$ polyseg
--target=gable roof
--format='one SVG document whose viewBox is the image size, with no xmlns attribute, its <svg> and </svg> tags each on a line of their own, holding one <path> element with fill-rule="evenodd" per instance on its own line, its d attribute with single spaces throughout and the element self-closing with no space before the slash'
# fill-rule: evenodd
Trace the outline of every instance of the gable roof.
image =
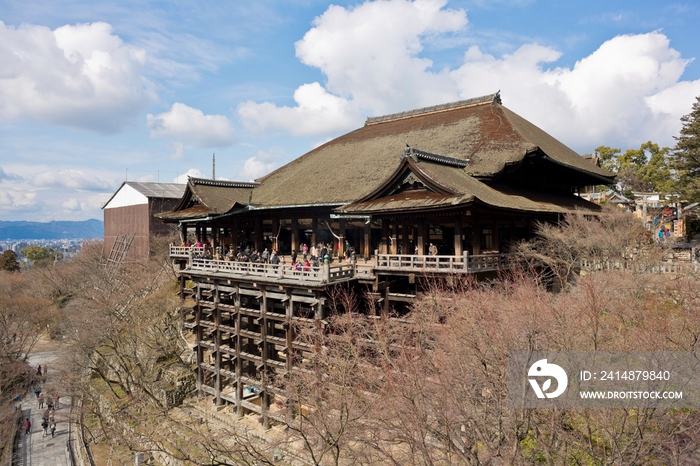
<svg viewBox="0 0 700 466">
<path fill-rule="evenodd" d="M 489 185 L 468 174 L 465 170 L 444 159 L 407 156 L 405 153 L 393 174 L 389 177 L 372 193 L 354 202 L 335 209 L 338 213 L 355 214 L 372 214 L 395 211 L 433 211 L 440 208 L 452 208 L 461 205 L 479 204 L 495 208 L 518 211 L 550 213 L 565 213 L 577 210 L 598 211 L 600 207 L 575 195 L 554 195 L 508 186 Z M 424 184 L 426 189 L 397 192 L 393 191 L 398 181 L 404 178 L 408 171 Z"/>
<path fill-rule="evenodd" d="M 560 142 L 500 104 L 500 97 L 498 93 L 471 100 L 368 119 L 364 127 L 341 136 L 313 150 L 258 180 L 261 184 L 253 192 L 252 204 L 259 207 L 321 204 L 342 205 L 365 197 L 389 177 L 396 168 L 396 157 L 407 144 L 419 146 L 424 151 L 466 161 L 465 174 L 487 180 L 495 178 L 506 166 L 522 162 L 528 154 L 541 153 L 552 162 L 583 173 L 590 184 L 612 183 L 615 175 L 591 164 Z"/>
<path fill-rule="evenodd" d="M 186 184 L 170 183 L 148 182 L 124 181 L 120 186 L 103 206 L 103 209 L 108 208 L 109 204 L 115 199 L 125 186 L 126 187 L 130 188 L 142 195 L 148 199 L 180 199 L 184 193 Z"/>
<path fill-rule="evenodd" d="M 190 177 L 179 204 L 170 212 L 157 214 L 156 217 L 166 220 L 182 220 L 206 217 L 212 215 L 221 215 L 231 212 L 236 207 L 242 208 L 250 204 L 253 189 L 259 184 L 254 182 L 246 182 L 204 179 Z"/>
</svg>

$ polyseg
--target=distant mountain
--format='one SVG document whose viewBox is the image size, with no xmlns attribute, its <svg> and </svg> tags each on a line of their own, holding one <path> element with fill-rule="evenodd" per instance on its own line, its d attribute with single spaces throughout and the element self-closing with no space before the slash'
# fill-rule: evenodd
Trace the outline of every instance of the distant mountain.
<svg viewBox="0 0 700 466">
<path fill-rule="evenodd" d="M 16 221 L 0 221 L 0 240 L 12 239 L 69 239 L 92 238 L 102 238 L 104 234 L 104 228 L 103 221 L 93 219 L 83 221 L 53 221 L 44 223 L 40 222 Z"/>
</svg>

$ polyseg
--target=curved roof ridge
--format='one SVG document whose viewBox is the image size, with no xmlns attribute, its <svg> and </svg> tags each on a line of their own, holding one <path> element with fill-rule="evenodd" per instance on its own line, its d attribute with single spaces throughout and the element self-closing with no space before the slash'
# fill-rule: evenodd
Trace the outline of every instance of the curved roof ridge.
<svg viewBox="0 0 700 466">
<path fill-rule="evenodd" d="M 199 185 L 214 186 L 225 187 L 248 188 L 253 188 L 257 187 L 261 183 L 257 182 L 246 182 L 238 181 L 220 180 L 216 180 L 201 178 L 189 177 L 188 182 L 192 185 Z"/>
<path fill-rule="evenodd" d="M 462 159 L 444 155 L 421 150 L 407 145 L 402 155 L 402 158 L 411 157 L 415 160 L 419 159 L 441 164 L 463 168 L 467 166 L 469 161 L 468 159 Z"/>
<path fill-rule="evenodd" d="M 366 119 L 365 126 L 391 121 L 399 120 L 427 114 L 437 113 L 471 106 L 494 103 L 501 103 L 500 94 L 500 90 L 495 93 L 470 99 L 443 104 L 415 109 L 381 116 L 369 117 Z"/>
</svg>

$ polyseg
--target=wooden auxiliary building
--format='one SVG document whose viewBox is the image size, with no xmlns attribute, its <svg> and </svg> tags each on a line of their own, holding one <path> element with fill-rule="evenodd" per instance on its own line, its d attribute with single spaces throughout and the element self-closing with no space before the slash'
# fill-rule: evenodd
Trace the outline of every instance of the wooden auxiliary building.
<svg viewBox="0 0 700 466">
<path fill-rule="evenodd" d="M 168 235 L 173 233 L 172 226 L 165 223 L 153 215 L 172 210 L 181 198 L 185 189 L 185 184 L 147 182 L 125 181 L 106 203 L 102 208 L 104 212 L 104 256 L 107 261 L 119 261 L 139 262 L 147 260 L 150 253 L 150 240 L 153 235 Z"/>
<path fill-rule="evenodd" d="M 197 382 L 200 393 L 212 395 L 217 405 L 230 403 L 239 416 L 250 410 L 259 413 L 265 426 L 275 417 L 274 397 L 284 398 L 283 377 L 295 368 L 295 362 L 315 349 L 296 339 L 295 330 L 299 324 L 321 328 L 328 308 L 328 289 L 340 283 L 379 302 L 379 319 L 403 311 L 403 304 L 412 301 L 425 279 L 443 274 L 488 274 L 506 266 L 511 245 L 531 235 L 535 222 L 557 222 L 561 215 L 577 209 L 595 210 L 599 207 L 575 195 L 580 187 L 613 183 L 614 175 L 592 164 L 543 131 L 503 106 L 498 93 L 484 97 L 368 119 L 363 127 L 332 140 L 252 183 L 190 178 L 183 197 L 172 211 L 158 215 L 164 221 L 178 224 L 183 242 L 209 244 L 215 256 L 210 259 L 198 259 L 201 249 L 172 245 L 171 256 L 180 266 L 181 292 L 191 291 L 196 302 L 186 324 L 196 334 Z M 221 260 L 225 251 L 241 248 L 279 250 L 281 255 L 299 251 L 301 244 L 332 243 L 334 257 L 343 257 L 347 246 L 356 251 L 351 262 L 338 260 L 305 270 L 292 270 L 287 266 Z M 439 254 L 428 255 L 432 243 Z"/>
</svg>

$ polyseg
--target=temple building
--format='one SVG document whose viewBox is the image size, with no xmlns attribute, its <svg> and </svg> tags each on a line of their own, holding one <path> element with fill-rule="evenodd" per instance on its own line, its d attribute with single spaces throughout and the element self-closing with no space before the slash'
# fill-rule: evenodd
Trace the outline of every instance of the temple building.
<svg viewBox="0 0 700 466">
<path fill-rule="evenodd" d="M 363 127 L 332 140 L 254 182 L 234 182 L 191 178 L 176 208 L 156 216 L 179 227 L 182 244 L 171 246 L 171 257 L 180 265 L 181 291 L 192 293 L 196 304 L 187 324 L 196 334 L 198 385 L 200 392 L 212 395 L 217 404 L 230 404 L 237 413 L 256 411 L 266 424 L 276 417 L 274 400 L 284 400 L 284 374 L 294 369 L 294 362 L 315 349 L 295 339 L 299 324 L 321 327 L 328 308 L 328 289 L 340 283 L 374 300 L 366 317 L 383 319 L 401 315 L 428 278 L 457 274 L 487 275 L 508 266 L 509 254 L 517 241 L 531 237 L 536 222 L 557 222 L 562 215 L 576 210 L 597 211 L 600 207 L 576 195 L 585 186 L 612 184 L 615 176 L 591 163 L 531 123 L 503 106 L 498 93 L 478 98 L 368 119 Z M 304 246 L 323 245 L 327 256 L 302 267 L 289 264 L 292 253 L 301 258 Z M 236 261 L 234 257 L 267 249 L 287 259 L 285 264 Z"/>
</svg>

